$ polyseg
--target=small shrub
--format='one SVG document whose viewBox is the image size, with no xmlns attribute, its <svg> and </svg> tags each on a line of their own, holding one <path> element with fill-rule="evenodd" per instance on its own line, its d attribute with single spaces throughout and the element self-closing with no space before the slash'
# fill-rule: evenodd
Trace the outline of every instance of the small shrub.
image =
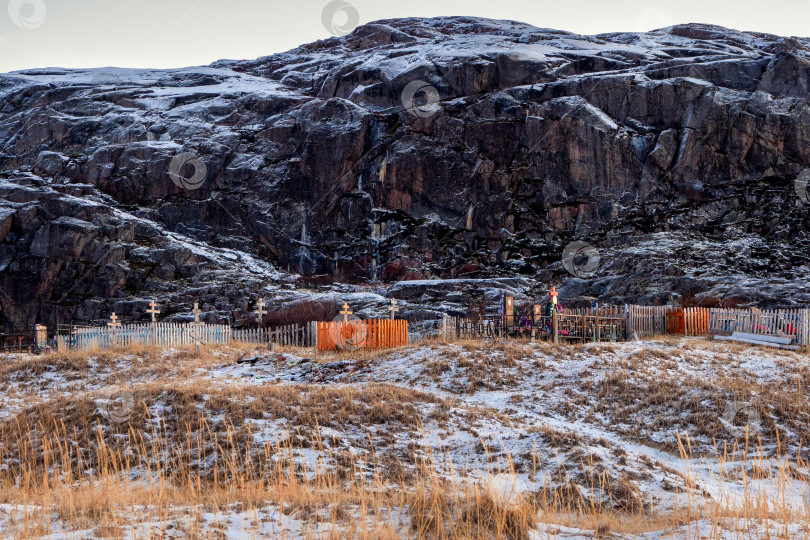
<svg viewBox="0 0 810 540">
<path fill-rule="evenodd" d="M 686 307 L 721 308 L 734 308 L 738 306 L 738 301 L 733 298 L 725 299 L 715 296 L 707 295 L 698 297 L 692 296 L 684 297 L 681 301 L 681 306 Z"/>
<path fill-rule="evenodd" d="M 315 301 L 311 299 L 295 302 L 281 309 L 270 309 L 264 316 L 260 326 L 255 316 L 245 315 L 239 320 L 239 326 L 246 328 L 255 328 L 259 326 L 273 328 L 288 325 L 297 325 L 302 326 L 313 321 L 331 321 L 340 311 L 338 300 Z"/>
</svg>

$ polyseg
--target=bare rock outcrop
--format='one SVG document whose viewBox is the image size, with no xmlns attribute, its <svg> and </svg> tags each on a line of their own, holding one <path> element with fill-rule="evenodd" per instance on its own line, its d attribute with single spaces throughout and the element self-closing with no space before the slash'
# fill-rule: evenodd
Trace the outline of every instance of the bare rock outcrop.
<svg viewBox="0 0 810 540">
<path fill-rule="evenodd" d="M 790 305 L 808 300 L 808 195 L 797 180 L 810 163 L 810 41 L 701 25 L 680 25 L 651 32 L 583 36 L 506 21 L 455 18 L 380 20 L 341 38 L 328 39 L 254 61 L 221 61 L 207 67 L 172 70 L 33 70 L 0 76 L 0 306 L 5 327 L 98 318 L 114 304 L 139 316 L 139 306 L 153 294 L 187 299 L 208 287 L 209 310 L 225 318 L 242 301 L 235 297 L 305 275 L 372 284 L 423 279 L 519 277 L 559 285 L 571 295 L 610 301 L 664 302 L 684 296 L 723 294 L 747 303 Z M 578 240 L 597 246 L 602 260 L 594 275 L 572 278 L 560 262 L 565 245 Z"/>
</svg>

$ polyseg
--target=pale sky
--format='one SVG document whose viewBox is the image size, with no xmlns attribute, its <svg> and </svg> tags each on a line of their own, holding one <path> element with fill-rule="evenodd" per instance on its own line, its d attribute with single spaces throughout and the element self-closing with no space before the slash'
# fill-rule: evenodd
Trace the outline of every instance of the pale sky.
<svg viewBox="0 0 810 540">
<path fill-rule="evenodd" d="M 732 28 L 798 36 L 810 36 L 810 0 L 729 1 L 719 0 L 553 0 L 297 0 L 292 2 L 277 0 L 0 0 L 0 72 L 43 67 L 138 67 L 169 68 L 208 64 L 220 58 L 251 59 L 290 49 L 301 44 L 329 37 L 355 21 L 361 24 L 378 19 L 415 16 L 425 17 L 459 15 L 518 20 L 538 26 L 589 34 L 618 31 L 644 31 L 677 23 L 694 22 L 712 23 Z"/>
</svg>

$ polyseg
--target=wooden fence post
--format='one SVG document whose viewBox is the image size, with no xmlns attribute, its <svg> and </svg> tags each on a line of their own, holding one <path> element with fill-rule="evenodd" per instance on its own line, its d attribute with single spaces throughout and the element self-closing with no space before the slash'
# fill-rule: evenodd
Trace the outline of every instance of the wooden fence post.
<svg viewBox="0 0 810 540">
<path fill-rule="evenodd" d="M 632 335 L 633 328 L 632 327 L 631 313 L 628 304 L 624 304 L 624 313 L 626 321 L 625 325 L 626 329 L 626 335 L 624 339 L 629 340 Z"/>
<path fill-rule="evenodd" d="M 582 316 L 581 314 L 580 324 L 582 324 L 582 342 L 585 343 L 585 337 L 586 331 L 585 333 L 586 323 L 586 318 L 587 316 L 583 314 Z"/>
<path fill-rule="evenodd" d="M 555 344 L 559 342 L 558 331 L 558 325 L 559 321 L 557 312 L 555 311 L 552 316 L 552 323 L 553 339 L 553 343 L 556 343 Z"/>
</svg>

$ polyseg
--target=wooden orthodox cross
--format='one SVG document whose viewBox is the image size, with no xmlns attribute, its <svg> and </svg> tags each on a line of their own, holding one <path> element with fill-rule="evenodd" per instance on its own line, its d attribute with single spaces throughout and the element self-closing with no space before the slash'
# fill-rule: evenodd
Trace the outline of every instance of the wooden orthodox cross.
<svg viewBox="0 0 810 540">
<path fill-rule="evenodd" d="M 391 300 L 391 306 L 387 309 L 390 313 L 390 318 L 393 320 L 395 317 L 395 313 L 400 310 L 397 306 L 397 301 L 394 299 Z"/>
<path fill-rule="evenodd" d="M 264 315 L 268 312 L 262 308 L 266 305 L 262 297 L 260 297 L 256 304 L 256 309 L 254 313 L 256 314 L 259 321 L 261 323 Z"/>
<path fill-rule="evenodd" d="M 160 313 L 160 311 L 156 309 L 156 304 L 154 300 L 154 299 L 149 303 L 150 308 L 145 311 L 151 315 L 151 319 L 153 323 L 156 322 L 156 315 Z"/>
<path fill-rule="evenodd" d="M 345 301 L 342 309 L 339 313 L 344 316 L 344 323 L 348 323 L 348 316 L 353 314 L 348 305 Z"/>
</svg>

